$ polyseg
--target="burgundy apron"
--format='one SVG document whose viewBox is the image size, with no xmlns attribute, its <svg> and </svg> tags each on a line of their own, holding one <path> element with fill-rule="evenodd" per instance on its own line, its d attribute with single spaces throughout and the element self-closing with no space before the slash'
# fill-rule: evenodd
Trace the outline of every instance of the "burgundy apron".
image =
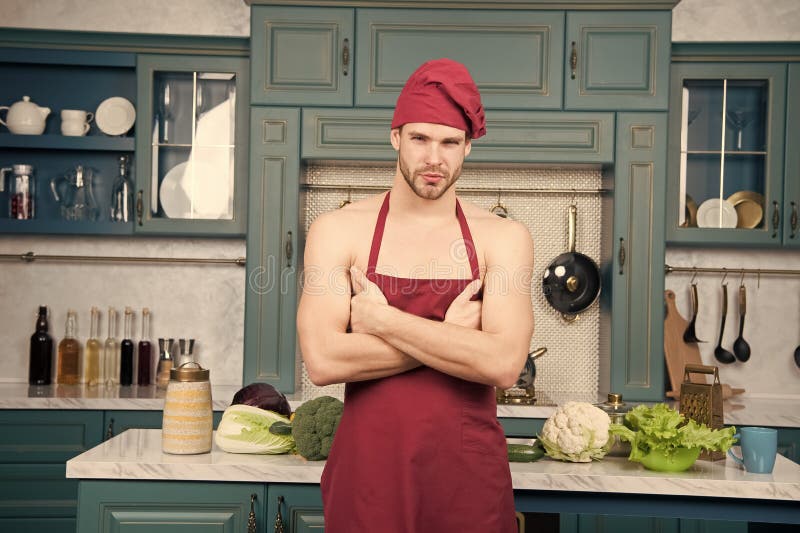
<svg viewBox="0 0 800 533">
<path fill-rule="evenodd" d="M 473 532 L 512 533 L 517 532 L 510 473 L 504 433 L 496 417 L 496 400 L 494 387 L 456 378 L 425 366 L 389 377 L 346 384 L 344 411 L 321 481 L 326 533 L 428 533 Z M 388 192 L 377 218 L 366 276 L 382 290 L 391 306 L 427 319 L 442 321 L 449 306 L 471 281 L 479 277 L 479 268 L 474 244 L 460 204 L 456 201 L 456 212 L 472 270 L 472 279 L 408 279 L 379 274 L 375 271 L 389 205 Z"/>
</svg>

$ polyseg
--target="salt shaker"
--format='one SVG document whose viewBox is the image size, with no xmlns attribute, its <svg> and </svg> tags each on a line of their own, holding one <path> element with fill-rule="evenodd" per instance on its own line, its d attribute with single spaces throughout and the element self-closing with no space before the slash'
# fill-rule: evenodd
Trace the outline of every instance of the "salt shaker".
<svg viewBox="0 0 800 533">
<path fill-rule="evenodd" d="M 188 362 L 170 370 L 170 379 L 166 391 L 162 427 L 162 452 L 173 454 L 197 454 L 210 452 L 212 444 L 212 404 L 209 377 L 210 371 L 201 367 L 198 363 Z"/>
</svg>

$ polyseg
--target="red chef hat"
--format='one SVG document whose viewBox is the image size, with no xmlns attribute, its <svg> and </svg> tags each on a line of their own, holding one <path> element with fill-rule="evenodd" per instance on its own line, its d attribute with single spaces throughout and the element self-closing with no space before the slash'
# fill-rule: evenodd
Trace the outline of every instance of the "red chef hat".
<svg viewBox="0 0 800 533">
<path fill-rule="evenodd" d="M 485 116 L 478 89 L 466 67 L 462 64 L 448 58 L 443 58 L 425 62 L 409 77 L 398 98 L 391 126 L 392 130 L 408 123 L 430 123 L 441 124 L 464 130 L 473 140 L 485 135 Z"/>
</svg>

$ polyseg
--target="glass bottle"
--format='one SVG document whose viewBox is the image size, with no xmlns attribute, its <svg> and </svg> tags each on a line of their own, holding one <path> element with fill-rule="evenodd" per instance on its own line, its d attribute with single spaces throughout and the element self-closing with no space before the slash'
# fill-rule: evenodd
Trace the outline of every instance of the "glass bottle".
<svg viewBox="0 0 800 533">
<path fill-rule="evenodd" d="M 129 222 L 132 218 L 132 208 L 133 204 L 131 183 L 128 177 L 128 156 L 120 156 L 118 160 L 119 162 L 119 174 L 112 188 L 112 193 L 110 213 L 110 221 Z"/>
<path fill-rule="evenodd" d="M 150 313 L 149 308 L 144 308 L 142 312 L 142 334 L 138 346 L 138 368 L 137 385 L 151 385 L 152 351 L 152 346 L 149 338 L 150 330 Z"/>
<path fill-rule="evenodd" d="M 85 379 L 89 386 L 97 386 L 100 382 L 100 374 L 101 354 L 102 346 L 99 340 L 99 311 L 97 307 L 91 307 L 90 335 L 86 343 L 85 352 Z"/>
<path fill-rule="evenodd" d="M 80 364 L 81 346 L 76 337 L 77 331 L 77 314 L 75 310 L 68 309 L 65 330 L 65 337 L 59 342 L 58 349 L 57 384 L 78 384 L 80 380 Z"/>
<path fill-rule="evenodd" d="M 173 360 L 171 355 L 172 343 L 172 339 L 167 339 L 160 338 L 158 339 L 160 354 L 156 378 L 156 383 L 159 388 L 166 388 L 170 378 L 170 371 L 173 367 Z M 165 342 L 167 343 L 165 347 Z"/>
<path fill-rule="evenodd" d="M 107 386 L 111 386 L 119 384 L 120 370 L 120 359 L 119 348 L 116 337 L 116 327 L 117 313 L 114 308 L 109 307 L 108 316 L 108 336 L 104 344 L 104 361 L 102 366 L 103 380 Z"/>
<path fill-rule="evenodd" d="M 52 360 L 53 352 L 53 341 L 48 332 L 47 310 L 47 306 L 39 306 L 38 316 L 36 324 L 36 332 L 31 336 L 30 347 L 29 374 L 29 385 L 49 385 L 51 382 Z"/>
<path fill-rule="evenodd" d="M 121 343 L 120 380 L 120 384 L 124 386 L 132 385 L 133 381 L 133 358 L 134 346 L 132 340 L 132 328 L 133 312 L 130 307 L 126 307 L 124 319 L 124 337 Z"/>
</svg>

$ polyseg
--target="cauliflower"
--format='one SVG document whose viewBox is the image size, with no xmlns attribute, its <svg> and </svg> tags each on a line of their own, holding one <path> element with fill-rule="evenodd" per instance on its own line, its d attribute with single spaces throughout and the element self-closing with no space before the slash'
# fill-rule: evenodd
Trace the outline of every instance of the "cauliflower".
<svg viewBox="0 0 800 533">
<path fill-rule="evenodd" d="M 557 459 L 574 462 L 589 462 L 593 459 L 600 459 L 608 453 L 610 419 L 607 413 L 597 407 L 585 402 L 568 402 L 562 406 L 545 422 L 542 432 L 539 436 L 548 456 Z"/>
</svg>

